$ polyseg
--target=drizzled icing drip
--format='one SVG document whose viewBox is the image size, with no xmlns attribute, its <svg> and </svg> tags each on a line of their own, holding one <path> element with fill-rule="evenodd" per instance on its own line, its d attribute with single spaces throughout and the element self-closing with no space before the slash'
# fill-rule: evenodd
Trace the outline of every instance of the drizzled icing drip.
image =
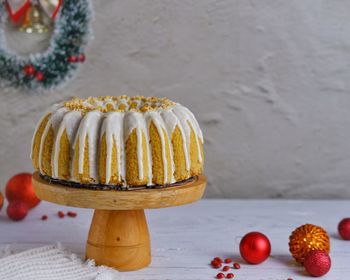
<svg viewBox="0 0 350 280">
<path fill-rule="evenodd" d="M 152 158 L 149 129 L 152 122 L 155 126 L 159 136 L 162 150 L 161 156 L 163 171 L 164 184 L 176 183 L 174 175 L 175 169 L 173 149 L 171 138 L 177 126 L 181 133 L 185 162 L 185 168 L 188 172 L 191 167 L 190 151 L 191 147 L 191 130 L 195 137 L 198 157 L 198 162 L 203 163 L 201 147 L 203 143 L 203 136 L 199 126 L 192 112 L 183 106 L 166 99 L 138 97 L 106 97 L 82 99 L 74 99 L 70 101 L 54 105 L 49 112 L 51 114 L 40 139 L 39 168 L 42 173 L 43 142 L 52 126 L 55 140 L 51 157 L 52 177 L 58 179 L 58 171 L 60 147 L 60 140 L 64 132 L 67 132 L 72 157 L 69 165 L 73 168 L 73 160 L 78 160 L 78 171 L 81 175 L 84 170 L 84 155 L 86 142 L 88 138 L 89 176 L 91 183 L 99 183 L 98 161 L 100 142 L 104 134 L 106 138 L 106 168 L 105 172 L 106 184 L 110 184 L 112 176 L 112 160 L 117 160 L 117 176 L 119 182 L 126 185 L 126 163 L 125 144 L 131 133 L 136 129 L 137 141 L 138 180 L 147 180 L 147 185 L 153 185 L 152 176 Z M 148 159 L 148 173 L 144 174 L 144 158 Z M 117 150 L 117 159 L 112 159 L 113 143 Z M 146 142 L 146 149 L 143 148 L 142 135 L 144 135 Z M 79 178 L 74 178 L 72 171 L 70 180 L 79 182 Z M 166 149 L 167 144 L 170 150 L 170 159 Z M 79 141 L 79 152 L 75 150 Z M 37 127 L 35 134 L 39 132 Z M 34 145 L 34 135 L 32 145 Z"/>
</svg>

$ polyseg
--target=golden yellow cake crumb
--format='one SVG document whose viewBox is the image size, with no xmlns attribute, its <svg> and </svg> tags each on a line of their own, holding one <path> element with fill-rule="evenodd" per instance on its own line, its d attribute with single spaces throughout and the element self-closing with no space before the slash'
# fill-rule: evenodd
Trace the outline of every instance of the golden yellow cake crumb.
<svg viewBox="0 0 350 280">
<path fill-rule="evenodd" d="M 176 126 L 171 139 L 173 148 L 173 157 L 175 168 L 174 176 L 177 181 L 181 181 L 187 179 L 189 176 L 189 171 L 186 170 L 186 159 L 185 154 L 183 137 L 181 132 L 178 126 Z"/>
<path fill-rule="evenodd" d="M 58 178 L 62 179 L 67 180 L 70 178 L 70 145 L 68 137 L 66 130 L 65 129 L 62 135 L 60 140 L 58 138 L 60 145 L 58 161 Z"/>
<path fill-rule="evenodd" d="M 42 136 L 46 126 L 48 122 L 50 117 L 51 117 L 51 113 L 48 113 L 43 119 L 39 125 L 37 130 L 34 136 L 32 148 L 32 162 L 35 169 L 39 169 L 39 161 L 40 145 Z"/>
<path fill-rule="evenodd" d="M 52 176 L 52 171 L 51 160 L 53 147 L 54 141 L 54 131 L 52 126 L 50 126 L 49 130 L 43 142 L 42 156 L 41 161 L 41 167 L 43 174 L 50 176 Z"/>
<path fill-rule="evenodd" d="M 136 186 L 141 185 L 147 185 L 148 163 L 147 165 L 148 160 L 146 140 L 144 133 L 142 133 L 142 156 L 143 176 L 141 179 L 139 176 L 139 162 L 137 146 L 137 132 L 135 128 L 129 136 L 127 140 L 125 145 L 126 161 L 126 178 L 127 184 Z"/>
</svg>

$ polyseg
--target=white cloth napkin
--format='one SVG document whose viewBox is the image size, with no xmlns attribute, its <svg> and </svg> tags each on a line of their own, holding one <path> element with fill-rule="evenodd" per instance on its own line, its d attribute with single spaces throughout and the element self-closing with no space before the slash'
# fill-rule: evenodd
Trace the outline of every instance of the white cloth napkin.
<svg viewBox="0 0 350 280">
<path fill-rule="evenodd" d="M 117 279 L 116 277 L 117 271 L 103 266 L 95 266 L 93 261 L 84 262 L 74 254 L 68 252 L 59 244 L 57 244 L 28 250 L 20 253 L 15 253 L 8 247 L 0 251 L 0 279 L 3 280 L 110 280 Z"/>
</svg>

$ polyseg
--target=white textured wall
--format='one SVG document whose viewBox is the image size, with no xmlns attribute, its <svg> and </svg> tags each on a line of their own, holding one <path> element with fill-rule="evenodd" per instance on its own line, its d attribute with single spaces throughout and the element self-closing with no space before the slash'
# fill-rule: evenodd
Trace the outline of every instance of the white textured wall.
<svg viewBox="0 0 350 280">
<path fill-rule="evenodd" d="M 344 0 L 321 1 L 301 0 L 286 1 L 270 0 L 179 0 L 133 0 L 103 1 L 94 1 L 96 16 L 94 24 L 95 39 L 90 46 L 87 55 L 88 59 L 76 78 L 62 90 L 53 93 L 39 94 L 2 90 L 0 98 L 0 158 L 1 162 L 0 179 L 3 185 L 9 176 L 19 171 L 32 170 L 29 158 L 30 142 L 35 124 L 46 108 L 51 104 L 74 95 L 83 96 L 123 93 L 166 96 L 189 106 L 197 116 L 206 136 L 206 171 L 209 181 L 207 197 L 325 197 L 350 197 L 350 23 L 349 19 L 350 1 Z"/>
</svg>

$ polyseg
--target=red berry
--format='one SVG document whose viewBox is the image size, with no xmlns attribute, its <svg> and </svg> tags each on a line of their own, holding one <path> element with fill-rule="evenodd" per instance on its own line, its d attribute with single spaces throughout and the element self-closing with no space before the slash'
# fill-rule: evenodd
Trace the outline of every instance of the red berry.
<svg viewBox="0 0 350 280">
<path fill-rule="evenodd" d="M 238 263 L 234 263 L 233 267 L 236 269 L 240 269 L 240 264 Z"/>
<path fill-rule="evenodd" d="M 227 279 L 231 279 L 234 278 L 234 274 L 232 273 L 228 273 L 226 276 Z"/>
<path fill-rule="evenodd" d="M 213 261 L 212 265 L 214 269 L 215 268 L 217 269 L 220 268 L 222 264 L 216 261 Z"/>
<path fill-rule="evenodd" d="M 44 74 L 41 72 L 37 72 L 35 76 L 36 80 L 38 81 L 42 81 L 44 78 Z"/>
<path fill-rule="evenodd" d="M 76 56 L 69 56 L 68 58 L 68 62 L 73 63 L 79 62 L 78 61 L 78 57 Z"/>
<path fill-rule="evenodd" d="M 232 259 L 231 258 L 227 258 L 223 261 L 226 263 L 231 263 L 232 261 Z"/>
<path fill-rule="evenodd" d="M 213 259 L 221 263 L 223 262 L 221 258 L 220 257 L 216 257 Z"/>
<path fill-rule="evenodd" d="M 65 214 L 61 211 L 57 211 L 59 212 L 57 213 L 59 218 L 64 218 Z"/>
<path fill-rule="evenodd" d="M 76 212 L 68 211 L 67 214 L 68 216 L 73 218 L 77 216 L 77 213 Z"/>
<path fill-rule="evenodd" d="M 7 213 L 8 217 L 14 221 L 18 221 L 23 220 L 26 216 L 28 212 L 28 207 L 24 202 L 20 201 L 16 200 L 18 201 L 14 201 L 10 202 L 7 208 Z"/>
<path fill-rule="evenodd" d="M 217 279 L 221 279 L 225 278 L 225 275 L 222 273 L 218 273 L 216 276 Z"/>
<path fill-rule="evenodd" d="M 78 58 L 79 62 L 85 62 L 86 56 L 85 58 L 85 54 L 81 53 L 83 54 L 80 54 Z"/>
<path fill-rule="evenodd" d="M 47 215 L 43 215 L 41 218 L 41 220 L 45 221 L 46 219 L 47 221 L 48 217 Z"/>
<path fill-rule="evenodd" d="M 225 265 L 222 270 L 225 271 L 227 271 L 231 268 L 229 266 Z"/>
<path fill-rule="evenodd" d="M 28 65 L 24 66 L 23 70 L 25 74 L 25 75 L 30 76 L 34 74 L 35 72 L 35 68 L 31 65 Z"/>
</svg>

